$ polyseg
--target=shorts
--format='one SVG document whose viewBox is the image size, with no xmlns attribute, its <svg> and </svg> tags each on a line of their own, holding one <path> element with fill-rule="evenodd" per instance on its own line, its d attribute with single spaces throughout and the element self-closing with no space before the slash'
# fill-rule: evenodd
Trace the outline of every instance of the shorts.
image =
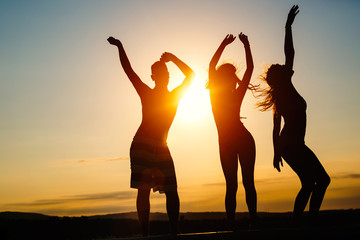
<svg viewBox="0 0 360 240">
<path fill-rule="evenodd" d="M 177 191 L 177 184 L 174 165 L 170 152 L 166 143 L 159 142 L 151 139 L 140 137 L 135 137 L 131 145 L 130 152 L 131 174 L 131 188 L 142 189 L 148 189 L 153 188 L 153 192 L 158 191 L 161 193 L 168 191 Z"/>
</svg>

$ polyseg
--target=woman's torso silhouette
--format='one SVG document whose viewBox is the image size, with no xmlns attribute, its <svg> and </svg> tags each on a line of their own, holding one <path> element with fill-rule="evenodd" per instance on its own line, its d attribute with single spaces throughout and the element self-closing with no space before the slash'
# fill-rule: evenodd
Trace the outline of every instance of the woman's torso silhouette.
<svg viewBox="0 0 360 240">
<path fill-rule="evenodd" d="M 140 95 L 141 100 L 142 104 L 142 121 L 134 137 L 144 137 L 153 139 L 161 142 L 166 143 L 167 138 L 169 130 L 176 114 L 177 108 L 179 101 L 175 94 L 166 90 L 161 90 L 151 89 Z"/>
<path fill-rule="evenodd" d="M 233 91 L 229 92 L 221 92 L 221 90 L 214 89 L 213 91 L 210 87 L 210 97 L 214 119 L 218 131 L 219 141 L 224 142 L 232 142 L 238 140 L 241 136 L 243 131 L 247 131 L 240 119 L 240 111 L 243 98 L 244 97 L 239 95 L 240 88 L 245 87 L 240 85 L 238 88 Z"/>
<path fill-rule="evenodd" d="M 284 82 L 283 88 L 278 94 L 278 98 L 276 101 L 276 108 L 277 112 L 283 116 L 285 123 L 280 135 L 280 140 L 283 147 L 295 144 L 304 144 L 305 133 L 306 129 L 306 110 L 307 106 L 306 102 L 303 97 L 299 94 L 295 88 L 292 83 L 291 78 L 293 74 L 293 70 L 289 69 L 288 70 L 287 78 Z"/>
</svg>

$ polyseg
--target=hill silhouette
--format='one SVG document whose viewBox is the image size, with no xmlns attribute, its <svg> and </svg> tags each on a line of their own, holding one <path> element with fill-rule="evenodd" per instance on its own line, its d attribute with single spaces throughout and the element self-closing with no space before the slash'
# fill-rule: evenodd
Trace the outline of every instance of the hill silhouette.
<svg viewBox="0 0 360 240">
<path fill-rule="evenodd" d="M 46 220 L 50 218 L 51 217 L 43 214 L 36 213 L 18 212 L 4 211 L 6 212 L 0 212 L 0 219 L 9 220 Z"/>
<path fill-rule="evenodd" d="M 320 239 L 330 238 L 331 239 L 360 239 L 360 233 L 358 230 L 360 226 L 360 209 L 351 209 L 349 210 L 339 210 L 321 211 L 319 224 L 315 227 L 308 224 L 306 216 L 302 225 L 294 227 L 291 222 L 291 213 L 272 213 L 260 212 L 259 216 L 261 220 L 257 229 L 249 231 L 249 222 L 248 213 L 237 213 L 236 219 L 237 231 L 233 232 L 228 232 L 226 221 L 226 214 L 223 212 L 197 212 L 181 213 L 179 227 L 182 234 L 177 239 L 268 239 L 314 239 L 313 237 Z M 9 212 L 0 212 L 0 239 L 112 239 L 123 238 L 140 239 L 141 229 L 137 219 L 136 212 L 113 214 L 76 217 L 59 217 L 33 213 Z M 152 213 L 150 239 L 173 239 L 168 236 L 169 226 L 166 213 Z"/>
<path fill-rule="evenodd" d="M 225 212 L 185 212 L 180 214 L 181 215 L 182 219 L 193 220 L 213 220 L 223 219 L 227 218 Z M 133 219 L 137 221 L 138 217 L 136 212 L 127 212 L 125 213 L 109 214 L 103 215 L 99 215 L 89 216 L 90 219 Z M 150 214 L 150 219 L 154 221 L 167 221 L 168 217 L 166 213 L 155 212 Z M 244 212 L 240 212 L 242 213 L 237 213 L 237 218 L 243 218 L 248 216 L 248 213 Z M 274 214 L 279 214 L 277 213 L 271 213 Z"/>
</svg>

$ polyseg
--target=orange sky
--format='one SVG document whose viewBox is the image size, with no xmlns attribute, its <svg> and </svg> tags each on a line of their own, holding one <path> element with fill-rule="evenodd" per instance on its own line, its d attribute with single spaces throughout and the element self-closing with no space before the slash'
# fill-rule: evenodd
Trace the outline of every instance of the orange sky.
<svg viewBox="0 0 360 240">
<path fill-rule="evenodd" d="M 103 2 L 96 1 L 78 2 L 4 4 L 0 11 L 0 50 L 1 108 L 0 129 L 0 211 L 17 211 L 36 212 L 54 215 L 85 215 L 135 211 L 135 190 L 130 189 L 129 147 L 133 136 L 141 120 L 141 107 L 139 99 L 119 64 L 116 50 L 106 42 L 107 37 L 112 35 L 122 41 L 134 69 L 146 84 L 153 86 L 150 76 L 150 67 L 165 51 L 172 52 L 189 65 L 197 74 L 194 84 L 181 102 L 167 141 L 176 166 L 182 211 L 224 211 L 225 185 L 218 154 L 217 134 L 210 108 L 208 92 L 204 87 L 207 77 L 207 68 L 212 55 L 226 34 L 243 32 L 249 36 L 255 64 L 252 83 L 259 83 L 258 77 L 270 63 L 284 63 L 283 46 L 284 24 L 288 10 L 296 1 L 230 1 L 137 1 Z M 357 92 L 360 87 L 357 75 L 360 58 L 359 38 L 360 3 L 353 1 L 330 1 L 325 5 L 311 1 L 302 1 L 299 14 L 293 27 L 295 48 L 294 85 L 308 103 L 308 122 L 306 142 L 317 155 L 332 178 L 322 209 L 359 208 L 360 167 L 359 106 L 360 96 Z M 242 121 L 255 138 L 257 152 L 255 175 L 259 211 L 291 211 L 300 182 L 287 164 L 279 174 L 272 166 L 272 112 L 260 112 L 254 107 L 257 100 L 248 92 L 243 103 L 241 115 L 247 118 Z M 238 40 L 226 49 L 220 62 L 229 61 L 240 67 L 239 77 L 243 73 L 245 61 L 243 48 Z M 182 79 L 181 72 L 169 63 L 170 89 L 178 85 Z M 165 211 L 164 195 L 151 194 L 152 211 Z M 237 211 L 246 211 L 243 187 L 239 183 Z"/>
</svg>

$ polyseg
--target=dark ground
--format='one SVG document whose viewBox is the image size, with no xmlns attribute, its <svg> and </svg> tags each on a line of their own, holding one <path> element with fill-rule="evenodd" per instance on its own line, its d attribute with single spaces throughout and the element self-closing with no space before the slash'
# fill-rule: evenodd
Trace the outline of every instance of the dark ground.
<svg viewBox="0 0 360 240">
<path fill-rule="evenodd" d="M 305 239 L 360 239 L 360 209 L 354 210 L 343 210 L 321 211 L 318 224 L 315 226 L 310 224 L 307 216 L 304 217 L 303 222 L 295 226 L 291 222 L 291 213 L 259 213 L 260 221 L 256 229 L 249 230 L 249 226 L 248 213 L 237 213 L 237 228 L 235 232 L 228 231 L 225 218 L 225 213 L 181 213 L 179 228 L 182 233 L 176 237 L 168 236 L 168 223 L 166 220 L 166 214 L 160 213 L 153 213 L 150 228 L 150 237 L 146 238 L 141 238 L 140 227 L 136 217 L 136 213 L 131 213 L 86 217 L 53 217 L 37 214 L 6 212 L 0 213 L 0 239 L 133 239 L 150 239 L 154 240 L 177 239 L 202 239 L 206 240 L 229 239 Z"/>
</svg>

